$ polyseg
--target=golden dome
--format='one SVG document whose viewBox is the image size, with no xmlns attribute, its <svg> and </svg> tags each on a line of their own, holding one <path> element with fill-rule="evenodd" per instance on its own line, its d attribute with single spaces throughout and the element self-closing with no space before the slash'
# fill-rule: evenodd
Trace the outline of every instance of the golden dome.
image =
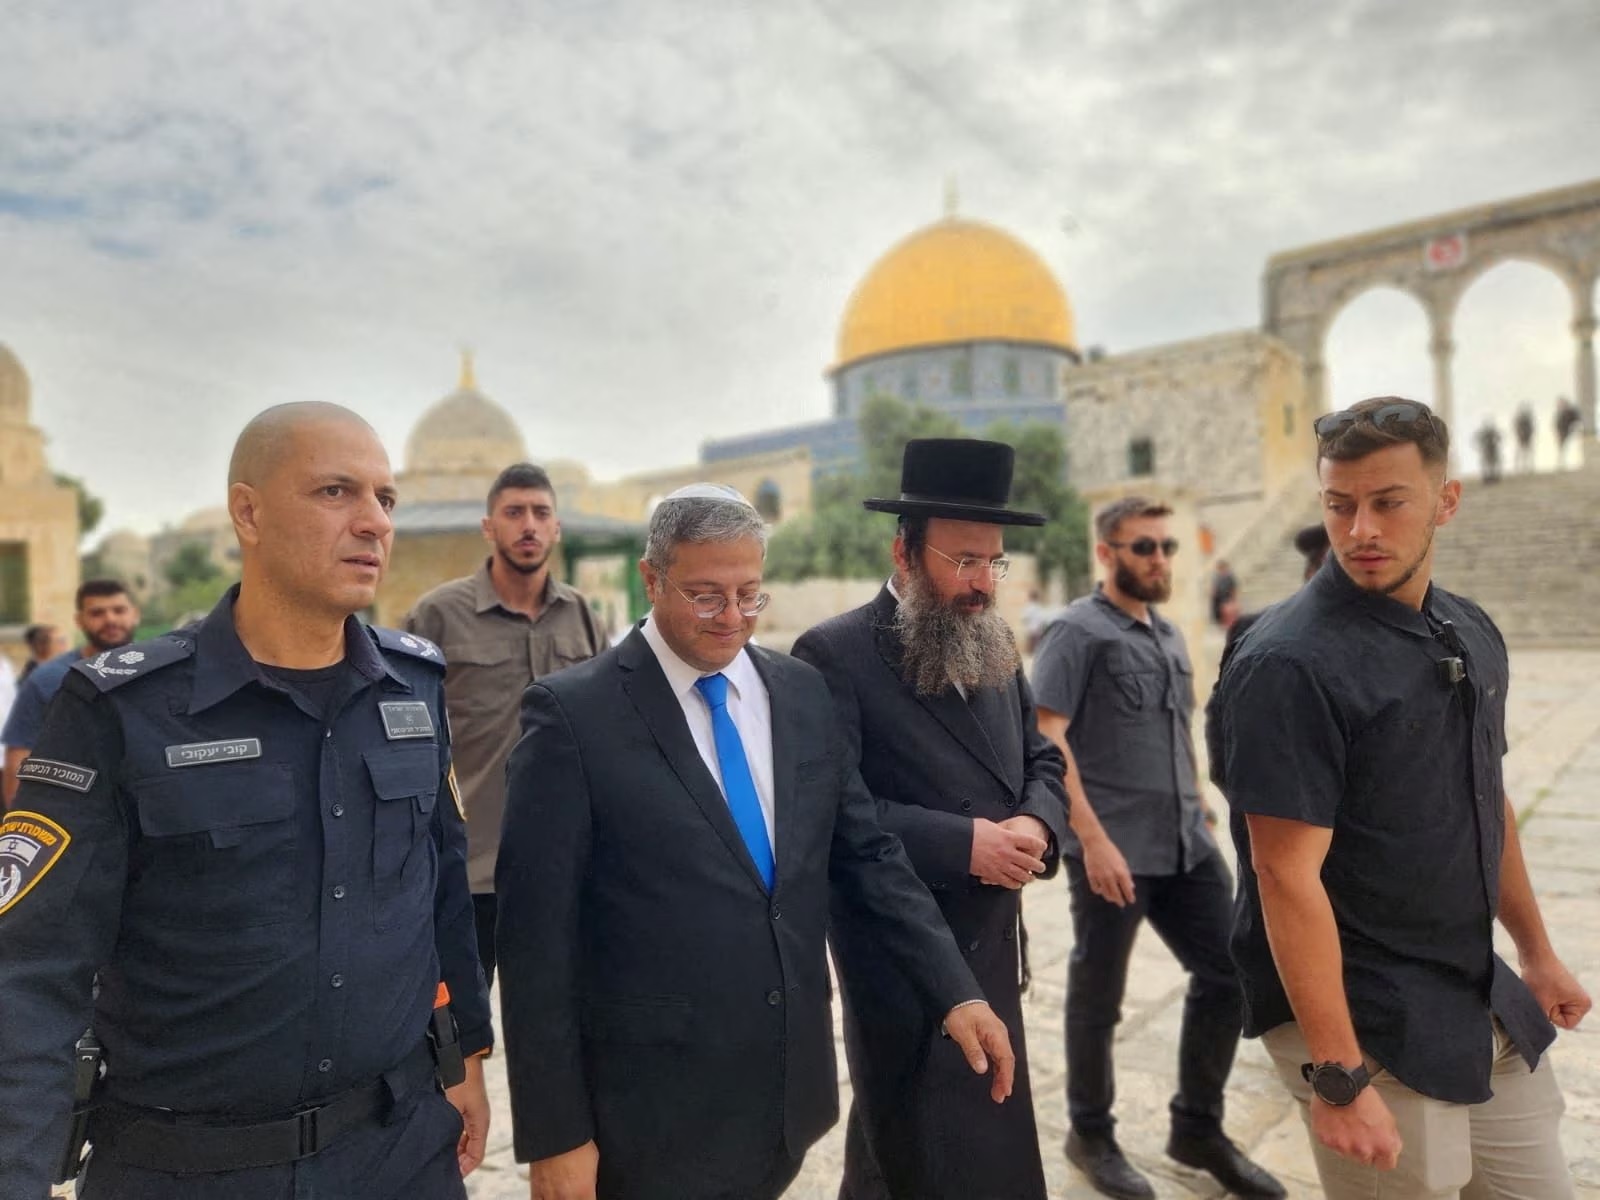
<svg viewBox="0 0 1600 1200">
<path fill-rule="evenodd" d="M 1006 232 L 988 224 L 951 216 L 910 235 L 878 260 L 851 295 L 839 329 L 835 370 L 866 358 L 907 349 L 973 341 L 1001 341 L 1040 344 L 1076 353 L 1075 327 L 1067 296 L 1047 266 L 1030 248 Z"/>
<path fill-rule="evenodd" d="M 522 435 L 511 415 L 477 388 L 471 354 L 464 351 L 461 378 L 457 388 L 433 405 L 419 420 L 408 439 L 406 458 L 408 471 L 471 475 L 486 473 L 491 477 L 505 466 L 527 458 Z"/>
</svg>

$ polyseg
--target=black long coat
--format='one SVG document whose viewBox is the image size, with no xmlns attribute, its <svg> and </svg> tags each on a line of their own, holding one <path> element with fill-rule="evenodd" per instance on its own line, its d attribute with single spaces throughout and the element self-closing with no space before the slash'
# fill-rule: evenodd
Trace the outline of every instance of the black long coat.
<svg viewBox="0 0 1600 1200">
<path fill-rule="evenodd" d="M 897 602 L 886 587 L 871 603 L 820 624 L 798 640 L 793 653 L 823 672 L 838 710 L 847 748 L 877 804 L 881 825 L 900 836 L 920 877 L 927 884 L 990 1004 L 1007 1024 L 1018 1059 L 1016 1089 L 1000 1107 L 988 1097 L 989 1081 L 972 1073 L 955 1046 L 907 1015 L 916 1012 L 912 984 L 862 921 L 836 903 L 829 928 L 845 1003 L 847 1055 L 855 1091 L 841 1196 L 854 1200 L 1043 1200 L 1046 1195 L 1029 1083 L 1021 1013 L 1018 936 L 1021 892 L 982 884 L 969 873 L 973 821 L 982 817 L 997 822 L 1022 814 L 1038 817 L 1054 835 L 1047 871 L 1053 874 L 1067 819 L 1062 756 L 1037 730 L 1032 694 L 1021 671 L 1005 688 L 982 690 L 965 699 L 952 687 L 934 697 L 920 697 L 900 677 L 901 645 L 892 627 Z"/>
<path fill-rule="evenodd" d="M 823 680 L 804 664 L 754 646 L 748 649 L 770 697 L 774 778 L 776 882 L 766 890 L 715 779 L 699 755 L 678 700 L 646 639 L 636 629 L 618 648 L 530 685 L 521 701 L 524 734 L 509 761 L 507 813 L 496 872 L 503 1025 L 517 1158 L 538 1159 L 597 1142 L 600 1200 L 758 1200 L 785 1161 L 794 1162 L 837 1118 L 838 1098 L 824 938 L 830 902 L 859 913 L 914 977 L 915 1024 L 932 1029 L 943 1011 L 979 990 L 899 845 L 878 827 L 871 802 L 844 750 Z"/>
</svg>

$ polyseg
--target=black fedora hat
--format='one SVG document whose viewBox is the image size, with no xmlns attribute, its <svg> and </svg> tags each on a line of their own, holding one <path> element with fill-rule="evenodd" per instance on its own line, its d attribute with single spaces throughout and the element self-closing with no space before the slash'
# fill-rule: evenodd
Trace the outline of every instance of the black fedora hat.
<svg viewBox="0 0 1600 1200">
<path fill-rule="evenodd" d="M 1046 515 L 1007 508 L 1014 467 L 1015 449 L 1004 443 L 963 438 L 911 439 L 906 445 L 902 464 L 901 495 L 896 499 L 871 498 L 863 501 L 865 509 L 910 516 L 937 517 L 994 524 L 1035 526 L 1047 523 Z"/>
</svg>

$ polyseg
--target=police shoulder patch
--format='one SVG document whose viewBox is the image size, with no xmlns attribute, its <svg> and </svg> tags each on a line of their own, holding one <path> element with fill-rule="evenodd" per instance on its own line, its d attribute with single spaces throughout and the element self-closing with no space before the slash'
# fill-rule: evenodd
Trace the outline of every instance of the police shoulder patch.
<svg viewBox="0 0 1600 1200">
<path fill-rule="evenodd" d="M 27 810 L 13 810 L 0 823 L 0 916 L 15 905 L 55 866 L 70 843 L 71 837 L 63 827 L 48 817 Z"/>
<path fill-rule="evenodd" d="M 193 642 L 170 634 L 158 638 L 125 646 L 80 659 L 72 669 L 90 679 L 101 692 L 108 692 L 134 679 L 189 657 L 193 654 Z"/>
<path fill-rule="evenodd" d="M 368 626 L 368 631 L 380 648 L 412 656 L 432 663 L 442 669 L 446 663 L 443 654 L 436 644 L 419 635 L 377 626 Z"/>
</svg>

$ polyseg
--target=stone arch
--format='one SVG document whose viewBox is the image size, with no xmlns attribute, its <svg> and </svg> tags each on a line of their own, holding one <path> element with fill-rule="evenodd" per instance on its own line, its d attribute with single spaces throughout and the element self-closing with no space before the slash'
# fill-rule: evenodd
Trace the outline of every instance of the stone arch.
<svg viewBox="0 0 1600 1200">
<path fill-rule="evenodd" d="M 1320 336 L 1323 383 L 1312 417 L 1371 395 L 1400 394 L 1431 402 L 1433 398 L 1428 353 L 1431 326 L 1425 301 L 1410 290 L 1384 281 L 1352 289 L 1330 313 Z M 1380 376 L 1344 372 L 1357 348 L 1385 350 L 1384 358 L 1390 369 Z M 1391 338 L 1388 346 L 1370 339 Z"/>
<path fill-rule="evenodd" d="M 1523 256 L 1512 256 L 1475 272 L 1461 290 L 1455 313 L 1457 349 L 1454 364 L 1457 445 L 1462 448 L 1462 466 L 1469 471 L 1479 458 L 1479 432 L 1491 422 L 1499 432 L 1503 463 L 1509 470 L 1554 462 L 1554 421 L 1556 397 L 1572 393 L 1568 327 L 1575 298 L 1572 281 L 1543 261 Z M 1515 416 L 1523 403 L 1532 408 L 1534 434 L 1527 462 L 1516 455 Z"/>
<path fill-rule="evenodd" d="M 1574 389 L 1587 431 L 1595 431 L 1596 408 L 1594 279 L 1600 274 L 1600 179 L 1499 203 L 1479 206 L 1275 255 L 1268 262 L 1263 283 L 1263 328 L 1296 350 L 1305 362 L 1308 407 L 1318 411 L 1324 404 L 1323 344 L 1333 311 L 1368 286 L 1387 283 L 1418 295 L 1428 313 L 1435 385 L 1435 405 L 1447 420 L 1452 416 L 1451 367 L 1454 313 L 1461 295 L 1476 277 L 1501 262 L 1515 258 L 1539 260 L 1569 282 L 1574 298 L 1572 329 L 1575 341 Z"/>
</svg>

